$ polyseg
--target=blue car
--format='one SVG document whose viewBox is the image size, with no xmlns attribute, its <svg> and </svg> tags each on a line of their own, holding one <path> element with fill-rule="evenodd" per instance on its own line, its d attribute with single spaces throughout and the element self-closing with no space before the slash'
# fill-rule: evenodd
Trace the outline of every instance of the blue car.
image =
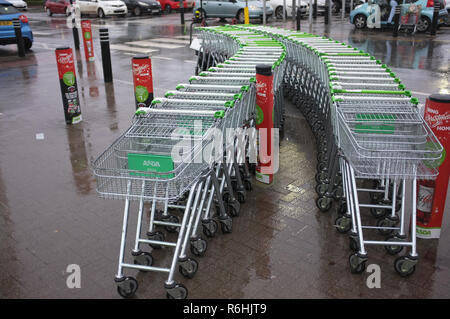
<svg viewBox="0 0 450 319">
<path fill-rule="evenodd" d="M 12 19 L 19 19 L 21 24 L 22 36 L 23 36 L 25 49 L 28 50 L 32 47 L 33 41 L 33 35 L 30 27 L 28 22 L 28 18 L 17 10 L 12 4 L 4 0 L 0 0 L 0 45 L 16 44 L 16 39 Z"/>
<path fill-rule="evenodd" d="M 366 27 L 369 16 L 374 16 L 376 11 L 378 11 L 380 16 L 380 27 L 392 24 L 394 22 L 389 23 L 388 18 L 391 10 L 390 1 L 388 0 L 369 0 L 368 2 L 356 6 L 354 10 L 351 11 L 350 17 L 350 21 L 358 30 Z M 434 7 L 434 0 L 396 0 L 399 6 L 400 5 L 402 9 L 402 14 L 407 11 L 409 7 L 413 4 L 418 7 L 420 6 L 420 16 L 417 25 L 417 31 L 422 32 L 428 31 L 431 25 Z M 441 9 L 439 12 L 438 21 L 438 25 L 443 25 L 445 21 L 448 17 L 448 13 L 441 4 Z M 435 0 L 440 2 L 440 0 Z"/>
</svg>

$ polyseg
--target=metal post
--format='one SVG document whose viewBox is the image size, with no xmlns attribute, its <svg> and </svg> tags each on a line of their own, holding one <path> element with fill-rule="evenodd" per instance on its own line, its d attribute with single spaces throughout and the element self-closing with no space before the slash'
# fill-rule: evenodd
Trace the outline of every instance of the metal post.
<svg viewBox="0 0 450 319">
<path fill-rule="evenodd" d="M 102 58 L 103 70 L 104 78 L 104 82 L 112 82 L 113 79 L 112 74 L 111 57 L 110 52 L 109 33 L 107 28 L 102 28 L 100 29 L 99 30 L 100 38 L 101 50 Z"/>
<path fill-rule="evenodd" d="M 393 32 L 393 36 L 396 37 L 398 36 L 398 32 L 400 20 L 401 7 L 399 5 L 395 7 L 394 23 Z"/>
<path fill-rule="evenodd" d="M 263 25 L 266 25 L 266 0 L 263 0 Z"/>
<path fill-rule="evenodd" d="M 430 33 L 432 35 L 436 35 L 437 25 L 439 13 L 440 7 L 440 5 L 439 1 L 435 0 L 434 3 L 434 7 L 432 21 Z"/>
<path fill-rule="evenodd" d="M 313 9 L 313 18 L 316 19 L 317 17 L 317 0 L 314 0 Z"/>
<path fill-rule="evenodd" d="M 183 0 L 178 1 L 180 2 L 180 11 L 181 25 L 184 26 L 185 24 L 184 13 L 184 9 Z"/>
<path fill-rule="evenodd" d="M 328 17 L 328 22 L 331 26 L 332 22 L 331 24 L 332 16 L 331 8 L 332 6 L 332 0 L 327 0 L 328 9 L 327 13 Z"/>
<path fill-rule="evenodd" d="M 296 12 L 296 0 L 292 0 L 292 20 L 295 21 L 296 21 L 296 16 L 295 18 Z"/>
<path fill-rule="evenodd" d="M 341 10 L 342 12 L 341 11 L 342 20 L 346 19 L 345 18 L 345 0 L 342 0 L 342 5 Z"/>
<path fill-rule="evenodd" d="M 309 25 L 311 28 L 313 15 L 313 10 L 309 10 Z M 309 0 L 309 8 L 312 8 L 313 6 L 313 0 Z M 300 12 L 300 7 L 299 10 Z"/>
<path fill-rule="evenodd" d="M 324 24 L 327 25 L 329 24 L 329 14 L 328 16 L 329 8 L 329 0 L 326 0 L 325 8 L 324 17 Z"/>
<path fill-rule="evenodd" d="M 300 7 L 297 8 L 296 21 L 296 30 L 299 31 L 300 31 L 301 27 L 301 14 Z"/>
<path fill-rule="evenodd" d="M 283 21 L 285 24 L 286 20 L 286 0 L 283 0 Z"/>
<path fill-rule="evenodd" d="M 18 56 L 20 57 L 24 57 L 25 55 L 25 50 L 24 43 L 22 35 L 21 27 L 21 23 L 19 19 L 13 19 L 14 32 L 15 32 L 16 39 L 18 51 Z"/>
<path fill-rule="evenodd" d="M 351 0 L 350 3 L 350 13 L 353 9 L 353 0 Z"/>
<path fill-rule="evenodd" d="M 78 50 L 80 49 L 80 45 L 78 29 L 77 30 L 75 15 L 75 10 L 73 6 L 73 0 L 70 0 L 71 9 L 72 21 L 72 29 L 74 41 L 75 49 Z"/>
</svg>

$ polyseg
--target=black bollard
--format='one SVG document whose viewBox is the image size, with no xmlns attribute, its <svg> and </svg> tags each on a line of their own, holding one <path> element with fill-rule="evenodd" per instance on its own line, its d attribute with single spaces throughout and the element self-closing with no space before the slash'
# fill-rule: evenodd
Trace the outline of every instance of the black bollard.
<svg viewBox="0 0 450 319">
<path fill-rule="evenodd" d="M 13 23 L 16 39 L 17 46 L 18 50 L 18 56 L 20 57 L 24 57 L 25 55 L 25 49 L 23 37 L 22 38 L 21 24 L 19 19 L 13 19 Z"/>
<path fill-rule="evenodd" d="M 328 1 L 326 1 L 326 3 L 324 15 L 324 21 L 325 25 L 328 25 L 329 23 L 329 16 L 328 12 L 329 10 Z"/>
<path fill-rule="evenodd" d="M 393 32 L 393 36 L 396 37 L 398 36 L 398 32 L 400 21 L 401 8 L 398 4 L 395 9 L 394 22 Z"/>
<path fill-rule="evenodd" d="M 184 7 L 183 0 L 178 1 L 180 2 L 180 11 L 181 25 L 184 26 L 185 24 L 184 11 Z"/>
<path fill-rule="evenodd" d="M 75 49 L 78 50 L 80 49 L 80 45 L 79 36 L 78 30 L 76 26 L 75 11 L 76 10 L 72 10 L 71 12 L 72 16 L 72 29 L 74 41 Z M 73 1 L 74 0 L 70 0 L 71 9 L 72 9 Z"/>
<path fill-rule="evenodd" d="M 430 33 L 431 35 L 435 35 L 436 34 L 438 18 L 440 9 L 440 5 L 439 1 L 435 0 L 434 3 L 434 7 L 432 21 Z"/>
<path fill-rule="evenodd" d="M 104 78 L 104 82 L 112 82 L 113 79 L 112 74 L 111 57 L 110 52 L 109 33 L 107 28 L 101 28 L 100 30 L 99 28 L 100 40 L 101 47 L 102 61 Z"/>
<path fill-rule="evenodd" d="M 300 31 L 301 27 L 301 12 L 300 7 L 297 8 L 296 19 L 296 30 L 299 31 Z"/>
<path fill-rule="evenodd" d="M 314 0 L 313 5 L 313 18 L 316 19 L 317 17 L 317 0 Z"/>
</svg>

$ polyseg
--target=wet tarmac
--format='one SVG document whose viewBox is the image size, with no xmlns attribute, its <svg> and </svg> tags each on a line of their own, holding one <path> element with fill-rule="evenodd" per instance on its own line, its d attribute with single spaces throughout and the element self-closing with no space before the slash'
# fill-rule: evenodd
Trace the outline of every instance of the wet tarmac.
<svg viewBox="0 0 450 319">
<path fill-rule="evenodd" d="M 15 46 L 0 47 L 0 267 L 0 298 L 119 298 L 113 279 L 116 271 L 123 209 L 123 201 L 101 199 L 97 196 L 90 164 L 102 152 L 129 126 L 135 106 L 132 87 L 131 58 L 136 54 L 148 53 L 152 56 L 155 96 L 161 96 L 194 73 L 195 55 L 189 47 L 189 33 L 179 25 L 179 16 L 173 14 L 161 17 L 93 20 L 96 62 L 86 63 L 81 50 L 76 65 L 83 117 L 82 123 L 71 126 L 65 125 L 57 75 L 54 50 L 58 46 L 72 45 L 71 30 L 65 28 L 65 17 L 50 18 L 34 10 L 28 14 L 35 37 L 34 49 L 23 59 L 18 59 Z M 189 289 L 190 298 L 450 298 L 450 212 L 447 208 L 440 240 L 418 240 L 418 250 L 421 258 L 415 274 L 409 278 L 400 278 L 393 269 L 394 258 L 386 253 L 382 247 L 369 247 L 369 263 L 379 264 L 382 272 L 380 289 L 369 289 L 365 283 L 369 273 L 353 276 L 348 269 L 348 237 L 340 234 L 333 227 L 335 212 L 321 213 L 315 207 L 314 177 L 316 162 L 316 152 L 312 133 L 297 109 L 288 103 L 285 138 L 281 144 L 280 170 L 271 186 L 255 183 L 240 216 L 235 219 L 233 233 L 228 235 L 220 234 L 210 241 L 206 256 L 199 258 L 200 268 L 193 280 L 181 280 Z M 311 29 L 302 19 L 302 30 L 329 36 L 365 50 L 388 64 L 422 103 L 430 93 L 448 93 L 450 68 L 450 28 L 441 28 L 435 38 L 422 33 L 414 36 L 402 34 L 396 39 L 387 31 L 355 31 L 349 22 L 334 18 L 332 28 L 323 28 L 323 18 L 319 17 Z M 106 86 L 103 81 L 97 28 L 104 25 L 110 28 L 114 82 Z M 140 273 L 136 276 L 140 286 L 136 298 L 166 298 L 163 289 L 164 274 Z M 81 288 L 69 289 L 66 284 L 68 264 L 78 264 L 81 269 Z M 155 260 L 162 263 L 167 260 L 168 253 L 155 250 Z M 137 204 L 132 203 L 131 226 L 136 223 Z M 150 41 L 150 45 L 138 45 L 136 41 Z M 293 28 L 292 21 L 284 26 Z M 273 26 L 284 24 L 272 21 Z"/>
</svg>

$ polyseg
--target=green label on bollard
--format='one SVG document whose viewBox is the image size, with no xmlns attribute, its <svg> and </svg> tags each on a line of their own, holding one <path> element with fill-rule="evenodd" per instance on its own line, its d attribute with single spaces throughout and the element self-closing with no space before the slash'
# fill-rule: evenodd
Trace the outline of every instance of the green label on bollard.
<svg viewBox="0 0 450 319">
<path fill-rule="evenodd" d="M 146 87 L 142 86 L 137 86 L 136 89 L 135 94 L 136 92 L 136 97 L 137 101 L 142 103 L 146 101 L 148 99 L 149 95 L 149 93 Z"/>
<path fill-rule="evenodd" d="M 257 105 L 256 106 L 256 124 L 258 125 L 262 123 L 264 119 L 264 114 L 261 108 Z"/>
<path fill-rule="evenodd" d="M 71 86 L 75 84 L 75 76 L 73 72 L 66 72 L 63 76 L 63 81 L 67 86 Z"/>
</svg>

